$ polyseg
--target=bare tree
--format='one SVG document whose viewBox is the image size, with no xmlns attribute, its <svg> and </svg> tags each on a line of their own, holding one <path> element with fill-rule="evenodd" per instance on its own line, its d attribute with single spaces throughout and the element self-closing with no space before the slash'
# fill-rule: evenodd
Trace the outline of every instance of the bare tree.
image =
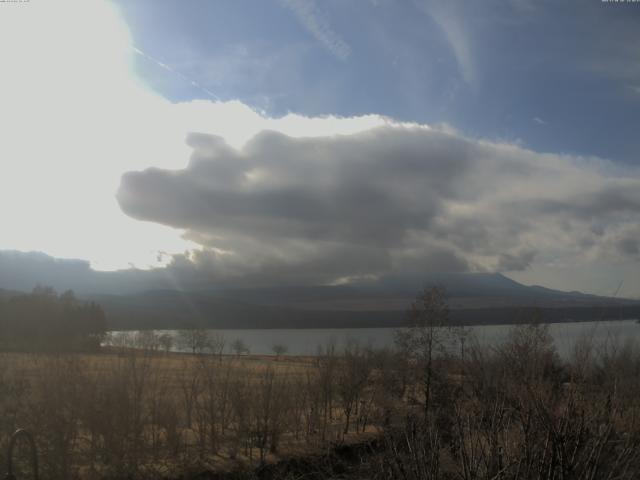
<svg viewBox="0 0 640 480">
<path fill-rule="evenodd" d="M 181 347 L 192 352 L 194 354 L 198 353 L 199 354 L 211 349 L 212 344 L 210 335 L 208 331 L 201 328 L 195 329 L 178 330 L 178 342 Z"/>
<path fill-rule="evenodd" d="M 135 344 L 137 348 L 139 348 L 150 351 L 156 351 L 160 346 L 159 337 L 154 330 L 141 330 L 136 333 L 135 338 Z"/>
<path fill-rule="evenodd" d="M 193 413 L 197 399 L 202 389 L 202 381 L 200 368 L 192 363 L 185 361 L 182 368 L 181 373 L 178 377 L 178 382 L 181 395 L 182 404 L 185 417 L 185 426 L 188 430 L 192 428 L 193 418 Z"/>
<path fill-rule="evenodd" d="M 171 350 L 173 346 L 174 341 L 173 336 L 167 333 L 162 333 L 158 338 L 158 342 L 165 352 L 165 353 L 169 353 Z"/>
<path fill-rule="evenodd" d="M 134 333 L 130 332 L 116 332 L 111 334 L 109 339 L 110 345 L 119 349 L 123 351 L 129 348 L 133 348 L 135 345 L 135 337 Z"/>
<path fill-rule="evenodd" d="M 531 324 L 515 325 L 509 332 L 506 342 L 500 347 L 499 352 L 502 358 L 502 363 L 507 372 L 511 373 L 521 383 L 539 382 L 544 377 L 550 379 L 559 367 L 559 360 L 552 337 L 550 333 L 548 324 L 532 323 Z"/>
<path fill-rule="evenodd" d="M 238 356 L 249 353 L 249 349 L 243 340 L 239 338 L 238 338 L 231 343 L 231 347 L 235 354 Z"/>
<path fill-rule="evenodd" d="M 335 374 L 338 364 L 335 349 L 335 344 L 332 342 L 325 347 L 319 347 L 316 359 L 317 375 L 316 379 L 320 396 L 321 422 L 321 438 L 323 442 L 325 441 L 329 424 L 333 419 L 333 410 L 335 391 L 335 385 L 336 381 Z"/>
<path fill-rule="evenodd" d="M 221 360 L 223 353 L 224 355 L 224 350 L 226 346 L 226 340 L 223 333 L 219 332 L 209 332 L 209 347 L 212 353 L 218 356 Z"/>
<path fill-rule="evenodd" d="M 342 358 L 340 367 L 337 372 L 336 387 L 339 400 L 345 417 L 344 434 L 348 434 L 352 415 L 358 408 L 360 404 L 360 400 L 369 378 L 371 366 L 370 362 L 361 348 L 354 342 L 350 342 L 346 347 Z"/>
<path fill-rule="evenodd" d="M 415 368 L 417 382 L 421 387 L 425 419 L 428 414 L 432 395 L 432 388 L 434 377 L 434 357 L 439 353 L 445 352 L 448 344 L 451 340 L 453 331 L 449 319 L 449 310 L 447 302 L 446 290 L 442 287 L 436 286 L 424 290 L 411 305 L 407 313 L 408 321 L 408 328 L 396 331 L 396 347 L 409 358 Z"/>
<path fill-rule="evenodd" d="M 284 355 L 288 352 L 288 349 L 286 345 L 282 344 L 276 344 L 272 346 L 272 350 L 278 359 Z"/>
</svg>

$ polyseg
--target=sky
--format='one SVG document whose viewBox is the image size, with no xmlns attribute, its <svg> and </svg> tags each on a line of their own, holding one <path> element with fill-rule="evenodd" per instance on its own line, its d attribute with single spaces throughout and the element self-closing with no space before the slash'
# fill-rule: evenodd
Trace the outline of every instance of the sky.
<svg viewBox="0 0 640 480">
<path fill-rule="evenodd" d="M 96 270 L 183 268 L 220 283 L 333 284 L 422 272 L 501 272 L 523 283 L 609 295 L 640 296 L 640 219 L 640 2 L 492 0 L 481 2 L 411 0 L 212 0 L 172 1 L 32 0 L 0 3 L 0 133 L 0 209 L 0 251 L 42 252 L 57 258 L 86 260 Z"/>
</svg>

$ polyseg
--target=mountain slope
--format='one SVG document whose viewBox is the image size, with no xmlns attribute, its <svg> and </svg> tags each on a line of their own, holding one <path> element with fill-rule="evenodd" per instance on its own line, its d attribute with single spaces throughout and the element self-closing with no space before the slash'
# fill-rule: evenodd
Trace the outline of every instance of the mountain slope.
<svg viewBox="0 0 640 480">
<path fill-rule="evenodd" d="M 284 286 L 252 287 L 211 285 L 206 277 L 199 277 L 196 283 L 182 281 L 175 271 L 161 269 L 146 271 L 133 269 L 113 272 L 95 272 L 87 262 L 57 259 L 37 252 L 0 251 L 0 290 L 0 298 L 10 297 L 17 291 L 29 291 L 38 284 L 51 286 L 60 292 L 72 288 L 79 297 L 102 304 L 112 328 L 179 328 L 199 326 L 250 327 L 329 327 L 397 325 L 402 323 L 406 309 L 424 287 L 439 285 L 446 287 L 453 316 L 467 323 L 502 322 L 530 315 L 530 309 L 534 307 L 548 312 L 548 318 L 601 318 L 604 312 L 617 312 L 614 316 L 634 314 L 625 308 L 635 308 L 640 302 L 584 294 L 577 292 L 564 292 L 537 286 L 525 286 L 499 273 L 435 273 L 420 275 L 387 276 L 376 280 L 336 286 Z"/>
<path fill-rule="evenodd" d="M 90 298 L 103 305 L 113 329 L 139 328 L 188 328 L 199 327 L 222 328 L 320 328 L 398 326 L 404 322 L 406 310 L 418 291 L 409 294 L 410 286 L 395 282 L 393 286 L 383 283 L 344 286 L 204 289 L 195 291 L 159 290 L 130 295 L 97 295 Z M 430 278 L 422 284 L 427 287 L 434 284 L 443 285 L 450 293 L 451 316 L 454 321 L 467 324 L 505 323 L 527 321 L 537 316 L 543 321 L 585 320 L 611 318 L 634 318 L 640 315 L 640 302 L 524 286 L 500 274 L 440 275 Z"/>
</svg>

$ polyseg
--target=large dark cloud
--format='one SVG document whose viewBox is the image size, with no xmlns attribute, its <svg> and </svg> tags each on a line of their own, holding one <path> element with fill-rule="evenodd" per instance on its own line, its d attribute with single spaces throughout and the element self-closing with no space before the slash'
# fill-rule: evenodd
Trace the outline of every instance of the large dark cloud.
<svg viewBox="0 0 640 480">
<path fill-rule="evenodd" d="M 607 173 L 606 163 L 560 155 L 538 154 L 513 145 L 473 140 L 443 129 L 391 125 L 352 135 L 306 138 L 294 138 L 265 130 L 239 150 L 232 149 L 219 137 L 194 133 L 187 139 L 194 152 L 186 169 L 175 171 L 152 169 L 124 174 L 117 197 L 124 212 L 137 219 L 156 222 L 185 230 L 185 236 L 203 246 L 203 250 L 175 258 L 173 268 L 193 268 L 221 281 L 232 278 L 258 283 L 291 282 L 326 283 L 353 278 L 432 271 L 525 270 L 540 253 L 562 252 L 578 256 L 587 248 L 601 255 L 604 244 L 614 244 L 617 254 L 634 254 L 633 243 L 621 237 L 623 230 L 639 220 L 640 201 L 637 175 L 624 179 Z"/>
<path fill-rule="evenodd" d="M 442 200 L 453 195 L 454 182 L 466 170 L 471 159 L 465 141 L 452 144 L 443 134 L 426 134 L 420 130 L 398 130 L 381 129 L 357 135 L 315 139 L 294 139 L 275 132 L 264 132 L 255 137 L 241 152 L 232 151 L 218 138 L 199 134 L 190 136 L 189 143 L 196 150 L 187 169 L 177 173 L 153 169 L 124 176 L 118 197 L 125 212 L 136 218 L 150 220 L 215 236 L 222 234 L 266 238 L 281 237 L 319 241 L 334 241 L 376 246 L 390 246 L 398 243 L 409 229 L 426 229 L 442 207 Z"/>
</svg>

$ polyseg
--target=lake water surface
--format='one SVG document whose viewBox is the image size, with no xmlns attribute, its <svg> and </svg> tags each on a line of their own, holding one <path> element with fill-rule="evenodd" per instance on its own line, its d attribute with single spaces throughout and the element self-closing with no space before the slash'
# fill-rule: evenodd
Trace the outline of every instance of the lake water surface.
<svg viewBox="0 0 640 480">
<path fill-rule="evenodd" d="M 289 355 L 313 355 L 317 353 L 318 347 L 333 344 L 339 349 L 351 341 L 356 341 L 359 345 L 377 348 L 389 347 L 393 345 L 395 328 L 353 328 L 346 329 L 223 329 L 210 331 L 224 337 L 227 351 L 231 353 L 231 343 L 238 339 L 242 340 L 252 354 L 264 355 L 273 354 L 273 345 L 284 345 Z M 595 345 L 610 344 L 623 344 L 630 341 L 640 343 L 640 324 L 635 320 L 620 320 L 604 322 L 573 322 L 550 324 L 550 332 L 554 339 L 558 352 L 565 357 L 570 355 L 577 340 L 587 335 L 593 340 Z M 470 334 L 470 341 L 476 341 L 483 346 L 497 346 L 505 339 L 512 325 L 489 325 L 468 327 Z M 167 333 L 174 337 L 178 336 L 176 330 L 155 330 L 157 334 Z M 176 345 L 173 350 L 180 351 L 180 347 Z M 126 332 L 130 335 L 135 335 L 135 332 Z M 124 332 L 112 332 L 116 335 Z"/>
</svg>

